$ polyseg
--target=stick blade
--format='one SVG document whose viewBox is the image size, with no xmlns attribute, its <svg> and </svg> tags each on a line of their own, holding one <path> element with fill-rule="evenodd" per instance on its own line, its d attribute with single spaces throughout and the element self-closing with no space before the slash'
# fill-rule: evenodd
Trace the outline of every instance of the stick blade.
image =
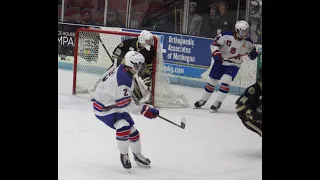
<svg viewBox="0 0 320 180">
<path fill-rule="evenodd" d="M 183 115 L 181 118 L 181 128 L 184 129 L 185 129 L 186 123 L 186 119 Z"/>
</svg>

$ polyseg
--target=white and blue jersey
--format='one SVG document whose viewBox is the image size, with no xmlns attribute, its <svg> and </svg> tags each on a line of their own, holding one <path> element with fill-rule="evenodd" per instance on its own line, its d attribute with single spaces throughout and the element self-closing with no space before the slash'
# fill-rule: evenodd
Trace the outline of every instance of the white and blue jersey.
<svg viewBox="0 0 320 180">
<path fill-rule="evenodd" d="M 250 59 L 254 60 L 258 55 L 256 51 L 255 46 L 253 42 L 249 36 L 247 39 L 239 40 L 235 38 L 233 32 L 224 32 L 217 36 L 213 41 L 210 46 L 211 51 L 212 53 L 217 50 L 220 50 L 221 55 L 223 59 L 223 61 L 222 65 L 229 66 L 231 65 L 240 67 L 244 57 L 243 55 L 241 59 L 235 56 L 248 54 L 250 58 Z"/>
<path fill-rule="evenodd" d="M 110 73 L 108 77 L 103 80 L 105 81 L 100 82 L 95 91 L 93 95 L 93 100 L 92 98 L 94 112 L 96 116 L 105 116 L 116 113 L 122 113 L 126 112 L 127 113 L 140 114 L 142 107 L 137 105 L 132 101 L 133 81 L 133 76 L 127 69 L 123 63 L 111 73 Z"/>
<path fill-rule="evenodd" d="M 255 46 L 250 37 L 246 39 L 241 40 L 235 39 L 233 32 L 224 32 L 216 37 L 210 46 L 211 52 L 213 53 L 217 51 L 220 51 L 222 59 L 222 62 L 214 62 L 214 63 L 210 71 L 209 76 L 214 79 L 220 80 L 223 75 L 226 74 L 231 76 L 233 81 L 236 76 L 243 61 L 244 56 L 241 55 L 249 54 L 248 55 L 252 61 L 258 56 Z M 208 89 L 207 92 L 214 92 Z M 235 57 L 240 55 L 241 57 Z M 228 89 L 226 87 L 226 92 Z"/>
</svg>

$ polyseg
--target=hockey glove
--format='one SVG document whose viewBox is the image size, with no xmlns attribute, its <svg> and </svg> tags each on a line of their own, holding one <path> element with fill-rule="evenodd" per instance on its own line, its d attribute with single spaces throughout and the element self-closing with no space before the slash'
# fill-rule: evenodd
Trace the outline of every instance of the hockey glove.
<svg viewBox="0 0 320 180">
<path fill-rule="evenodd" d="M 253 49 L 249 54 L 249 56 L 251 60 L 255 60 L 259 54 L 258 53 L 255 47 Z"/>
<path fill-rule="evenodd" d="M 158 110 L 154 108 L 149 107 L 148 105 L 144 105 L 142 109 L 141 114 L 150 119 L 151 119 L 155 118 L 159 116 L 159 110 Z"/>
<path fill-rule="evenodd" d="M 151 64 L 147 64 L 146 66 L 146 70 L 147 68 L 152 74 L 153 70 L 153 65 Z"/>
<path fill-rule="evenodd" d="M 223 58 L 222 59 L 221 52 L 218 50 L 214 51 L 212 54 L 213 59 L 214 57 L 215 62 L 222 62 Z"/>
</svg>

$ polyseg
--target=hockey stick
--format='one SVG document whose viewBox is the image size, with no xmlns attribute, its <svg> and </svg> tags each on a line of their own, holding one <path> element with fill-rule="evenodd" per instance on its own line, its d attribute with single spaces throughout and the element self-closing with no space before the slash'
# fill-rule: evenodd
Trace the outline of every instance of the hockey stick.
<svg viewBox="0 0 320 180">
<path fill-rule="evenodd" d="M 113 61 L 114 63 L 114 61 L 107 49 L 102 41 L 100 37 L 100 34 L 98 38 L 98 39 L 106 52 L 111 61 Z"/>
<path fill-rule="evenodd" d="M 180 125 L 173 122 L 159 115 L 158 117 L 170 123 L 183 129 L 185 129 L 186 123 L 186 118 L 183 116 L 182 115 L 180 122 L 181 120 L 181 124 Z M 137 97 L 133 94 L 132 95 L 132 99 L 134 100 L 135 104 L 140 106 L 142 105 L 139 101 Z"/>
<path fill-rule="evenodd" d="M 98 85 L 106 76 L 110 74 L 110 72 L 114 70 L 116 68 L 116 64 L 118 63 L 115 63 L 113 58 L 111 56 L 103 42 L 100 37 L 100 36 L 99 34 L 98 39 L 99 41 L 107 54 L 109 58 L 113 63 L 107 70 L 99 79 L 97 82 L 88 88 L 87 89 L 87 90 L 92 98 L 92 93 L 94 92 Z"/>
<path fill-rule="evenodd" d="M 170 123 L 183 129 L 185 129 L 186 124 L 186 120 L 184 116 L 181 117 L 181 125 L 175 123 L 159 115 L 158 117 L 159 117 L 164 120 Z"/>
<path fill-rule="evenodd" d="M 239 58 L 243 56 L 249 55 L 249 53 L 246 53 L 246 54 L 234 56 L 228 58 L 226 59 Z"/>
</svg>

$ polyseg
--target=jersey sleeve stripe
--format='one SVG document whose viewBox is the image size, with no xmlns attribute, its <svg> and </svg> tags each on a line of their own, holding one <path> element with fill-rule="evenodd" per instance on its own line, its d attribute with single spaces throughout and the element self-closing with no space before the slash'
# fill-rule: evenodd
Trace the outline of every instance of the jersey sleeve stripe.
<svg viewBox="0 0 320 180">
<path fill-rule="evenodd" d="M 122 108 L 128 106 L 131 102 L 131 97 L 124 99 L 120 101 L 116 102 L 116 104 L 118 108 Z"/>
<path fill-rule="evenodd" d="M 128 96 L 115 100 L 116 103 L 120 102 L 127 99 L 131 99 L 131 97 L 129 96 Z"/>
<path fill-rule="evenodd" d="M 212 41 L 212 45 L 220 47 L 221 45 L 216 42 L 217 41 Z"/>
<path fill-rule="evenodd" d="M 111 109 L 117 107 L 115 106 L 110 106 L 106 107 L 100 103 L 96 101 L 94 101 L 93 104 L 94 109 L 99 112 L 111 110 Z"/>
</svg>

